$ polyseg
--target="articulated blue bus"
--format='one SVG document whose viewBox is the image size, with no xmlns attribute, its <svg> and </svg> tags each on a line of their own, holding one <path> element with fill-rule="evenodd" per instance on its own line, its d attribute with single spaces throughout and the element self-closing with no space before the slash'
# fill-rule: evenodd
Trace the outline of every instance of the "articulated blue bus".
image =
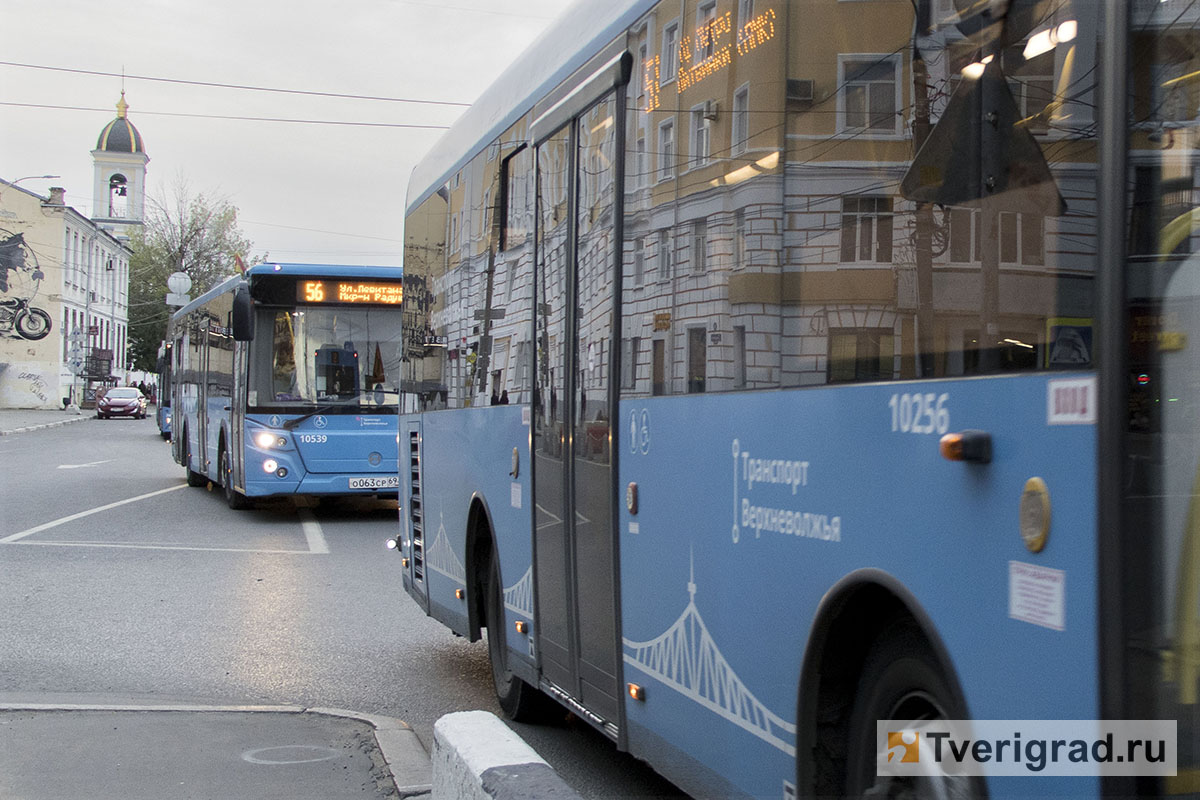
<svg viewBox="0 0 1200 800">
<path fill-rule="evenodd" d="M 705 796 L 1113 796 L 1200 791 L 1200 357 L 1200 72 L 1200 5 L 1174 0 L 904 0 L 596 0 L 573 5 L 444 136 L 412 174 L 406 219 L 399 554 L 405 590 L 431 616 L 472 641 L 486 632 L 499 705 L 516 719 L 529 718 L 551 697 L 689 792 Z M 990 765 L 980 778 L 882 776 L 877 720 L 1147 720 L 1178 723 L 1178 775 L 1002 775 Z"/>
<path fill-rule="evenodd" d="M 255 498 L 298 495 L 359 495 L 395 497 L 397 490 L 397 407 L 400 366 L 402 279 L 397 268 L 268 263 L 257 265 L 215 287 L 174 314 L 170 325 L 172 442 L 174 460 L 186 468 L 189 485 L 220 485 L 231 508 L 244 508 Z"/>
</svg>

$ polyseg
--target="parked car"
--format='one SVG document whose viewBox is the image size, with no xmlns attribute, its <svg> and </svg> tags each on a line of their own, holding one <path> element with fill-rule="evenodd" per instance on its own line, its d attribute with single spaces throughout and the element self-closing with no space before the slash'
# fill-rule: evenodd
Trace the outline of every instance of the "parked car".
<svg viewBox="0 0 1200 800">
<path fill-rule="evenodd" d="M 125 416 L 143 419 L 147 416 L 146 408 L 147 404 L 145 396 L 135 387 L 116 387 L 108 390 L 97 403 L 97 416 L 102 419 L 118 416 Z"/>
</svg>

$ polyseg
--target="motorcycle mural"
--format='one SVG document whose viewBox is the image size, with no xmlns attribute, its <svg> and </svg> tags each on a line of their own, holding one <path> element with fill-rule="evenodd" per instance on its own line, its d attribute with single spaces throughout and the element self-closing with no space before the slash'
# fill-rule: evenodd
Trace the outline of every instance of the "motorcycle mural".
<svg viewBox="0 0 1200 800">
<path fill-rule="evenodd" d="M 9 338 L 22 338 L 36 341 L 44 338 L 52 331 L 53 323 L 50 314 L 32 304 L 44 277 L 33 253 L 27 246 L 22 233 L 14 234 L 0 229 L 0 333 Z"/>
</svg>

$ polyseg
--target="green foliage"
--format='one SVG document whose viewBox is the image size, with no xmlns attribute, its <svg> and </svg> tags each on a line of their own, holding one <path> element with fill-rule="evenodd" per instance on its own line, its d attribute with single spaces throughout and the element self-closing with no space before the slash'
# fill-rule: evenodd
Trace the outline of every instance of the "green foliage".
<svg viewBox="0 0 1200 800">
<path fill-rule="evenodd" d="M 134 369 L 154 370 L 159 345 L 165 337 L 168 320 L 174 309 L 165 304 L 168 277 L 175 272 L 184 272 L 192 279 L 191 298 L 196 297 L 239 270 L 235 260 L 242 257 L 249 267 L 253 262 L 247 257 L 252 245 L 237 225 L 237 209 L 225 199 L 190 193 L 185 183 L 179 180 L 170 199 L 151 199 L 148 204 L 143 230 L 131 240 L 132 255 L 130 260 L 129 357 Z"/>
</svg>

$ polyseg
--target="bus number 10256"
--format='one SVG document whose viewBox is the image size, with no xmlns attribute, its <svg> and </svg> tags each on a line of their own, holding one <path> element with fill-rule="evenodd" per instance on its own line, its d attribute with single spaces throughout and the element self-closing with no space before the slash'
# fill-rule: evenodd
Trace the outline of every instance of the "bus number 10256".
<svg viewBox="0 0 1200 800">
<path fill-rule="evenodd" d="M 947 393 L 938 394 L 930 393 L 892 394 L 888 402 L 891 412 L 891 431 L 898 432 L 921 434 L 944 434 L 948 432 L 950 425 Z"/>
</svg>

